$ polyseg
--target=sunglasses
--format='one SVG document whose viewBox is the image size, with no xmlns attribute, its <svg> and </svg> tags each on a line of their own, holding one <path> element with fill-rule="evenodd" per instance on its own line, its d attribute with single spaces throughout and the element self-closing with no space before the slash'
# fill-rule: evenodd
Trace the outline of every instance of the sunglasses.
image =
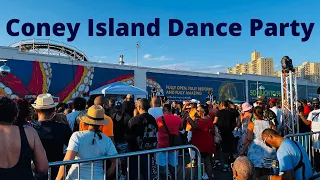
<svg viewBox="0 0 320 180">
<path fill-rule="evenodd" d="M 266 144 L 266 140 L 271 136 L 269 135 L 267 135 L 263 141 L 264 144 Z"/>
<path fill-rule="evenodd" d="M 263 105 L 263 102 L 256 102 L 256 104 L 261 105 Z"/>
</svg>

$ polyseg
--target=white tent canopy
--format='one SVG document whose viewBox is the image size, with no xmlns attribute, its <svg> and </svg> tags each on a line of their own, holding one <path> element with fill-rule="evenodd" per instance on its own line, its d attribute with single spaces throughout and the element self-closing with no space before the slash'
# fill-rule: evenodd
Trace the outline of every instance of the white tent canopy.
<svg viewBox="0 0 320 180">
<path fill-rule="evenodd" d="M 147 91 L 141 89 L 134 86 L 130 85 L 120 82 L 116 82 L 114 83 L 108 84 L 94 90 L 90 92 L 90 95 L 98 95 L 102 94 L 104 95 L 108 94 L 119 95 L 125 95 L 129 94 L 136 95 L 148 95 Z"/>
</svg>

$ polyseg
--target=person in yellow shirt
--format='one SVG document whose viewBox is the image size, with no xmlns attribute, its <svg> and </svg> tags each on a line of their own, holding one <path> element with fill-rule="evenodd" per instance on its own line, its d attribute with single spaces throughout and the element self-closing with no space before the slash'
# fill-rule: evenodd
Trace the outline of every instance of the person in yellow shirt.
<svg viewBox="0 0 320 180">
<path fill-rule="evenodd" d="M 197 111 L 197 105 L 198 101 L 194 99 L 193 98 L 190 102 L 186 102 L 182 110 L 184 111 L 185 110 L 189 107 L 190 107 L 189 114 L 190 118 L 193 120 L 195 119 L 195 115 Z M 188 133 L 191 129 L 191 126 L 188 122 L 186 126 L 186 130 Z"/>
<path fill-rule="evenodd" d="M 109 116 L 105 115 L 104 114 L 104 118 L 108 120 L 109 122 L 109 124 L 100 126 L 100 129 L 102 133 L 111 138 L 114 143 L 113 123 L 113 122 L 111 118 Z M 105 97 L 101 96 L 97 96 L 94 101 L 94 105 L 102 105 L 100 106 L 105 107 L 105 103 L 107 102 Z M 88 130 L 88 127 L 84 122 L 80 121 L 79 127 L 79 131 L 83 131 Z"/>
<path fill-rule="evenodd" d="M 190 102 L 186 102 L 182 110 L 184 111 L 185 110 L 189 108 L 190 108 L 189 113 L 189 117 L 193 120 L 195 120 L 195 117 L 197 113 L 197 108 L 198 100 L 194 99 L 193 98 Z M 189 143 L 191 140 L 192 134 L 191 130 L 191 126 L 188 121 L 186 125 L 187 137 Z M 191 149 L 189 149 L 189 151 L 191 158 L 192 162 L 187 166 L 193 166 L 191 165 L 195 163 L 195 152 Z"/>
</svg>

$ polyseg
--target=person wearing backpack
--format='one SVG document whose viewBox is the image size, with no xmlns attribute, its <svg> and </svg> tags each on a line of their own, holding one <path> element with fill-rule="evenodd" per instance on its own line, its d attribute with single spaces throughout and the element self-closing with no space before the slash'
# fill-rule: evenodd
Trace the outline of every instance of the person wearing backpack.
<svg viewBox="0 0 320 180">
<path fill-rule="evenodd" d="M 313 108 L 314 106 L 314 110 L 311 111 L 306 119 L 300 111 L 299 115 L 300 117 L 306 125 L 310 125 L 311 126 L 311 130 L 312 132 L 316 132 L 320 131 L 320 103 L 318 98 L 313 98 L 312 103 Z M 316 172 L 320 172 L 320 154 L 318 150 L 320 149 L 320 138 L 318 133 L 312 135 L 312 147 L 317 150 L 314 153 L 314 158 L 316 169 L 315 167 Z"/>
<path fill-rule="evenodd" d="M 143 98 L 137 102 L 137 109 L 140 114 L 134 117 L 129 120 L 128 125 L 129 129 L 125 136 L 128 143 L 128 148 L 129 152 L 133 152 L 140 151 L 149 150 L 157 148 L 157 137 L 158 127 L 156 121 L 154 117 L 148 113 L 149 103 L 147 99 Z M 138 157 L 133 155 L 130 159 L 129 168 L 130 166 L 129 178 L 134 180 L 138 179 Z M 140 172 L 143 178 L 144 179 L 148 179 L 148 169 L 151 171 L 151 167 L 148 168 L 148 156 L 146 155 L 140 155 Z M 150 161 L 151 163 L 151 158 Z"/>
<path fill-rule="evenodd" d="M 282 175 L 277 175 L 258 178 L 261 179 L 265 179 L 267 178 L 273 180 L 282 179 L 287 180 L 285 179 L 296 180 L 308 180 L 313 175 L 311 163 L 309 159 L 308 155 L 304 147 L 299 143 L 283 137 L 279 136 L 275 130 L 268 128 L 263 131 L 261 137 L 266 145 L 273 148 L 277 148 L 277 158 L 279 162 L 279 169 Z"/>
</svg>

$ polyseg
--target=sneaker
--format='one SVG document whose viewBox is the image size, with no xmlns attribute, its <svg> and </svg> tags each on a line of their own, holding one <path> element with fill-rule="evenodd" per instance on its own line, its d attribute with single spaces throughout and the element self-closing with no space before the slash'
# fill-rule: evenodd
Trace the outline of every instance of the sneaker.
<svg viewBox="0 0 320 180">
<path fill-rule="evenodd" d="M 206 174 L 202 176 L 202 180 L 208 180 L 209 179 L 207 174 L 205 173 Z M 214 175 L 212 175 L 212 178 L 214 178 Z"/>
<path fill-rule="evenodd" d="M 202 177 L 203 180 L 205 180 L 209 179 L 207 174 L 205 172 L 204 175 Z"/>
</svg>

